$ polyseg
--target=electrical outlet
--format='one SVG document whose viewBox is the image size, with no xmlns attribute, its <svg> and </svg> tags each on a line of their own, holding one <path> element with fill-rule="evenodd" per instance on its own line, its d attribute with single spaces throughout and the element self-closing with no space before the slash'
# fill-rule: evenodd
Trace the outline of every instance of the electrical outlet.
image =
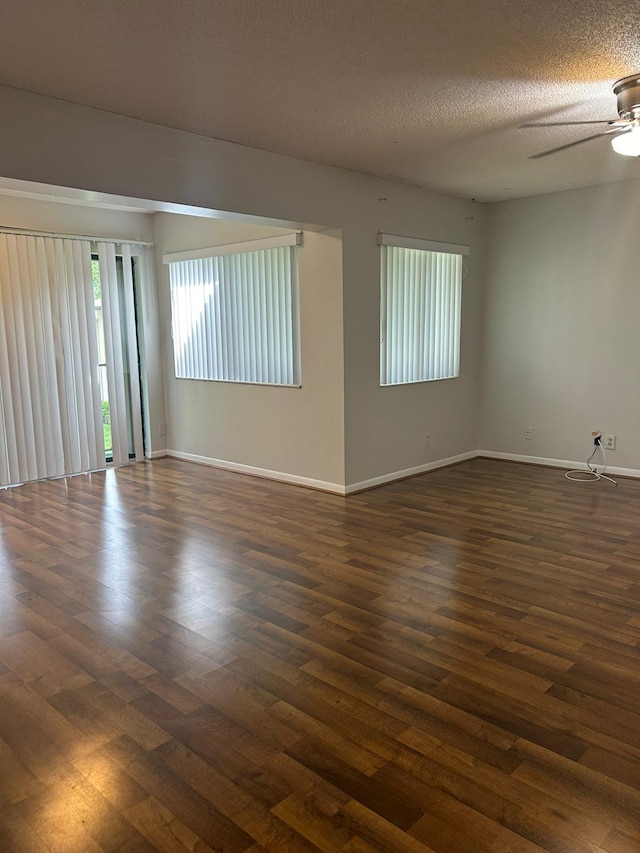
<svg viewBox="0 0 640 853">
<path fill-rule="evenodd" d="M 617 436 L 614 434 L 605 434 L 602 442 L 603 446 L 606 450 L 615 450 L 616 446 Z"/>
<path fill-rule="evenodd" d="M 431 444 L 430 435 L 431 434 L 427 433 L 425 435 L 425 447 L 430 447 Z"/>
<path fill-rule="evenodd" d="M 524 438 L 527 440 L 532 440 L 533 438 L 533 427 L 525 427 L 524 430 Z"/>
<path fill-rule="evenodd" d="M 162 422 L 158 423 L 158 435 L 166 435 L 167 430 L 166 428 L 166 424 L 165 422 Z"/>
</svg>

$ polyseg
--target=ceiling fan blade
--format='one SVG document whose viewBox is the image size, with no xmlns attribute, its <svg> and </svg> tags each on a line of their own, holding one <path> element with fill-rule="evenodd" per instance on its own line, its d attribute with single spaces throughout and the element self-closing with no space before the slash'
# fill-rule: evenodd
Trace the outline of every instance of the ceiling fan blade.
<svg viewBox="0 0 640 853">
<path fill-rule="evenodd" d="M 527 159 L 538 159 L 573 147 L 598 138 L 605 136 L 627 132 L 628 131 L 622 131 L 618 128 L 612 128 L 614 129 L 604 131 L 600 133 L 589 136 L 554 148 L 537 154 L 532 155 Z"/>
<path fill-rule="evenodd" d="M 553 122 L 531 123 L 527 123 L 520 125 L 520 128 L 553 127 L 598 124 L 603 124 L 619 126 L 623 126 L 629 123 L 628 120 L 622 119 L 611 119 L 607 120 L 574 121 L 562 122 Z"/>
</svg>

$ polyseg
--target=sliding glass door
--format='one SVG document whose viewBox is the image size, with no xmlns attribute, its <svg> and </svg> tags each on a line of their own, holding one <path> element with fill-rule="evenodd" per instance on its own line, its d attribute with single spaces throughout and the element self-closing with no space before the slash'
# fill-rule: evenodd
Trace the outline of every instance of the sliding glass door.
<svg viewBox="0 0 640 853">
<path fill-rule="evenodd" d="M 104 242 L 92 245 L 88 240 L 0 232 L 0 486 L 105 468 L 109 460 L 116 466 L 144 456 L 133 253 L 130 246 Z"/>
<path fill-rule="evenodd" d="M 130 283 L 133 297 L 132 301 L 126 298 L 127 277 L 124 270 L 124 260 L 121 254 L 115 254 L 115 267 L 120 319 L 120 328 L 122 367 L 121 381 L 124 394 L 127 439 L 126 444 L 126 456 L 131 459 L 136 458 L 136 408 L 142 413 L 142 401 L 140 395 L 140 366 L 138 332 L 139 315 L 137 310 L 138 298 L 138 266 L 133 258 L 128 259 L 130 266 Z M 114 371 L 108 370 L 101 277 L 99 256 L 95 252 L 92 256 L 92 279 L 98 352 L 98 372 L 105 456 L 107 462 L 113 462 L 113 443 L 109 389 L 109 375 L 113 376 L 112 382 L 119 380 Z M 133 347 L 129 348 L 127 331 L 130 327 L 134 330 L 135 338 Z M 134 312 L 132 317 L 127 316 L 127 310 Z"/>
</svg>

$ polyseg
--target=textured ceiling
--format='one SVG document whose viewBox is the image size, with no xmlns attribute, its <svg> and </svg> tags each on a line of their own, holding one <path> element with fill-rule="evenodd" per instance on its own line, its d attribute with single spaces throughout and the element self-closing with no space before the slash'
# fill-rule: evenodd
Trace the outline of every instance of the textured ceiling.
<svg viewBox="0 0 640 853">
<path fill-rule="evenodd" d="M 0 15 L 0 83 L 170 126 L 306 159 L 350 168 L 469 198 L 495 200 L 640 177 L 640 159 L 615 155 L 606 137 L 537 161 L 528 156 L 589 134 L 590 128 L 519 129 L 524 122 L 616 117 L 612 82 L 640 69 L 640 4 L 613 0 L 438 0 L 49 0 L 3 0 Z"/>
</svg>

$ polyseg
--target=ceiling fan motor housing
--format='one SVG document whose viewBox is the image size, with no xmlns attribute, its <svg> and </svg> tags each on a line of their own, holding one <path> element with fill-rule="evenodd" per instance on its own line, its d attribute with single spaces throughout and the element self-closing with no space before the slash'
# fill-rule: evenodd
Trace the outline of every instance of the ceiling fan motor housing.
<svg viewBox="0 0 640 853">
<path fill-rule="evenodd" d="M 621 79 L 614 84 L 613 91 L 617 98 L 617 110 L 620 118 L 631 121 L 640 119 L 640 74 L 635 74 Z"/>
</svg>

